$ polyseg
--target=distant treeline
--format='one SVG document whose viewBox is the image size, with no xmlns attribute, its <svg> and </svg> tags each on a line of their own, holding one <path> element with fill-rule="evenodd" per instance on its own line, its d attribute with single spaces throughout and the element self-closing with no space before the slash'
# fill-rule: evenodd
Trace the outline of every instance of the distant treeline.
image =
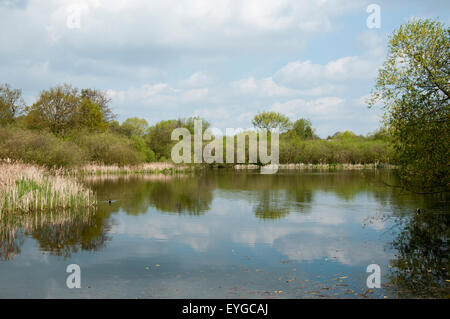
<svg viewBox="0 0 450 319">
<path fill-rule="evenodd" d="M 30 105 L 25 105 L 20 89 L 13 89 L 9 84 L 0 85 L 0 158 L 6 158 L 53 167 L 64 167 L 80 165 L 90 162 L 105 164 L 134 165 L 145 162 L 170 161 L 172 147 L 176 142 L 171 140 L 171 133 L 175 128 L 184 127 L 194 134 L 194 117 L 182 119 L 160 121 L 151 127 L 145 119 L 132 117 L 119 124 L 111 109 L 111 100 L 105 92 L 93 89 L 78 89 L 66 84 L 60 85 L 41 92 L 36 102 Z M 367 136 L 359 136 L 349 131 L 339 132 L 325 139 L 320 139 L 315 133 L 309 120 L 299 119 L 293 123 L 281 113 L 263 112 L 255 116 L 253 123 L 256 128 L 280 128 L 280 163 L 362 163 L 389 162 L 391 158 L 385 131 L 381 130 Z M 210 126 L 207 121 L 202 120 L 204 130 Z"/>
</svg>

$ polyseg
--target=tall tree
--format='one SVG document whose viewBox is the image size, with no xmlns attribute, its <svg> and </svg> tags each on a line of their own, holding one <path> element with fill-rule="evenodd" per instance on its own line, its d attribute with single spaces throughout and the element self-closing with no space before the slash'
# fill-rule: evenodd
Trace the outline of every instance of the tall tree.
<svg viewBox="0 0 450 319">
<path fill-rule="evenodd" d="M 301 118 L 294 122 L 293 127 L 294 132 L 295 130 L 296 135 L 303 139 L 312 139 L 314 136 L 314 131 L 312 127 L 311 121 Z"/>
<path fill-rule="evenodd" d="M 135 117 L 131 118 L 129 118 L 124 121 L 121 126 L 123 133 L 129 136 L 135 135 L 143 137 L 147 132 L 149 127 L 148 122 L 144 119 L 142 119 Z"/>
<path fill-rule="evenodd" d="M 253 126 L 259 129 L 265 129 L 269 131 L 274 129 L 278 129 L 282 132 L 289 130 L 292 126 L 292 124 L 288 117 L 280 113 L 276 112 L 261 112 L 255 116 L 252 122 Z"/>
<path fill-rule="evenodd" d="M 70 85 L 64 84 L 41 92 L 38 100 L 31 107 L 30 106 L 26 121 L 29 128 L 49 128 L 54 134 L 64 135 L 73 125 L 73 119 L 78 107 L 79 100 L 78 95 L 78 90 Z"/>
<path fill-rule="evenodd" d="M 87 88 L 89 89 L 82 89 L 81 92 L 81 98 L 87 98 L 98 105 L 99 106 L 102 113 L 103 120 L 108 123 L 112 121 L 116 118 L 115 114 L 112 111 L 110 106 L 111 100 L 111 99 L 106 92 L 99 90 L 95 89 L 91 89 Z"/>
<path fill-rule="evenodd" d="M 369 101 L 369 106 L 382 102 L 385 112 L 385 122 L 389 130 L 392 144 L 396 152 L 396 158 L 404 186 L 413 190 L 429 192 L 449 190 L 450 112 L 449 108 L 450 80 L 450 29 L 439 21 L 425 20 L 413 20 L 401 26 L 394 32 L 389 42 L 387 58 L 379 72 L 374 92 Z"/>
<path fill-rule="evenodd" d="M 25 103 L 22 97 L 22 93 L 20 89 L 14 89 L 8 84 L 2 84 L 0 87 L 0 124 L 4 124 L 11 123 L 15 117 L 21 114 L 24 109 Z"/>
<path fill-rule="evenodd" d="M 53 133 L 59 135 L 64 135 L 71 130 L 84 128 L 97 131 L 103 131 L 107 128 L 108 123 L 105 119 L 106 114 L 104 110 L 109 110 L 107 104 L 101 94 L 93 93 L 98 91 L 84 90 L 80 92 L 75 88 L 68 84 L 63 84 L 41 92 L 39 98 L 32 106 L 28 108 L 28 113 L 25 119 L 25 123 L 29 128 L 42 129 L 47 128 Z M 105 103 L 103 107 L 98 103 Z"/>
<path fill-rule="evenodd" d="M 81 129 L 85 128 L 92 131 L 105 131 L 108 125 L 104 120 L 102 111 L 99 105 L 88 98 L 84 97 L 85 98 L 80 98 L 79 102 L 75 111 L 72 119 L 71 128 L 76 128 Z"/>
</svg>

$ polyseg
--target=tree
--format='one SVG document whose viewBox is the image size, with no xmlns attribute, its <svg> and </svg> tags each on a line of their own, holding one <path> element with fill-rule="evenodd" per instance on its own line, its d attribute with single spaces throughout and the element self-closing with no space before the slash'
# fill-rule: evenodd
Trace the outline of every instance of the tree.
<svg viewBox="0 0 450 319">
<path fill-rule="evenodd" d="M 78 90 L 67 84 L 64 84 L 41 92 L 39 99 L 29 109 L 26 122 L 28 127 L 40 129 L 45 128 L 49 128 L 52 133 L 62 135 L 70 129 L 73 124 L 73 120 L 79 101 L 78 96 Z"/>
<path fill-rule="evenodd" d="M 80 93 L 77 89 L 68 84 L 63 84 L 41 92 L 39 98 L 32 106 L 28 108 L 28 113 L 25 119 L 26 127 L 36 129 L 48 129 L 53 133 L 62 136 L 66 135 L 70 130 L 87 128 L 88 130 L 103 131 L 107 128 L 108 123 L 105 119 L 105 104 L 102 107 L 99 103 L 105 103 L 102 96 L 98 94 L 91 93 L 98 91 L 84 90 Z"/>
<path fill-rule="evenodd" d="M 22 97 L 22 93 L 20 89 L 12 89 L 9 84 L 2 84 L 0 87 L 0 124 L 4 125 L 12 122 L 16 116 L 20 115 L 24 108 L 25 103 Z"/>
<path fill-rule="evenodd" d="M 108 123 L 112 121 L 116 118 L 115 114 L 112 111 L 110 107 L 111 98 L 108 96 L 106 92 L 94 89 L 82 89 L 81 92 L 81 98 L 87 98 L 98 105 L 99 106 L 102 113 L 103 120 Z"/>
<path fill-rule="evenodd" d="M 75 111 L 72 119 L 71 128 L 86 128 L 92 131 L 105 131 L 108 124 L 104 121 L 103 114 L 99 105 L 95 103 L 91 100 L 85 97 L 81 99 Z"/>
<path fill-rule="evenodd" d="M 139 136 L 143 137 L 147 132 L 149 127 L 148 122 L 144 119 L 140 119 L 136 117 L 132 117 L 134 118 L 129 118 L 122 123 L 121 128 L 124 134 L 128 136 L 136 135 Z"/>
<path fill-rule="evenodd" d="M 358 137 L 354 132 L 350 131 L 346 130 L 348 131 L 340 132 L 336 132 L 331 138 L 331 139 L 348 140 L 358 138 Z"/>
<path fill-rule="evenodd" d="M 186 128 L 191 132 L 189 133 L 194 134 L 194 124 L 196 120 L 198 120 L 202 122 L 202 133 L 203 133 L 210 127 L 210 123 L 204 119 L 201 118 L 197 116 L 193 117 L 190 117 L 177 120 L 179 121 L 178 127 L 182 127 Z"/>
<path fill-rule="evenodd" d="M 190 132 L 192 134 L 191 138 L 193 139 L 194 129 L 194 121 L 198 120 L 202 121 L 202 135 L 209 126 L 210 126 L 209 122 L 198 117 L 189 117 L 184 119 L 160 121 L 153 126 L 149 128 L 145 140 L 149 148 L 154 151 L 157 160 L 166 160 L 171 157 L 171 153 L 172 147 L 177 143 L 174 141 L 172 141 L 171 136 L 173 130 L 177 128 L 187 128 Z"/>
<path fill-rule="evenodd" d="M 171 139 L 171 134 L 173 130 L 179 126 L 179 121 L 175 120 L 167 120 L 159 122 L 150 128 L 146 137 L 146 142 L 150 149 L 152 149 L 155 153 L 157 160 L 166 160 L 170 158 L 171 154 L 171 150 L 174 143 Z"/>
<path fill-rule="evenodd" d="M 293 130 L 294 130 L 296 135 L 298 136 L 302 139 L 312 139 L 314 136 L 314 130 L 312 129 L 312 125 L 310 121 L 302 118 L 294 122 L 293 126 Z"/>
<path fill-rule="evenodd" d="M 450 174 L 449 167 L 450 115 L 449 111 L 450 77 L 450 29 L 439 22 L 430 20 L 412 20 L 395 31 L 389 42 L 387 58 L 379 72 L 375 88 L 369 101 L 369 107 L 381 102 L 385 111 L 385 123 L 388 127 L 390 139 L 396 155 L 396 159 L 403 185 L 409 189 L 423 192 L 448 191 Z"/>
<path fill-rule="evenodd" d="M 292 126 L 292 124 L 288 117 L 280 113 L 276 112 L 261 112 L 255 116 L 252 122 L 253 126 L 259 129 L 265 129 L 269 131 L 275 129 L 279 129 L 281 133 L 289 130 Z"/>
</svg>

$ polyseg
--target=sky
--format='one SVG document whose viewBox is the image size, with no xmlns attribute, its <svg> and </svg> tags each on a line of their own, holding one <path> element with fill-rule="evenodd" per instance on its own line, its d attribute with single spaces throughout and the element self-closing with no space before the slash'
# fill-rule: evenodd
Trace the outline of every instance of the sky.
<svg viewBox="0 0 450 319">
<path fill-rule="evenodd" d="M 249 128 L 254 115 L 261 111 L 280 111 L 294 121 L 299 118 L 310 119 L 319 137 L 326 137 L 338 131 L 351 130 L 358 134 L 367 134 L 379 128 L 383 111 L 381 106 L 369 109 L 365 101 L 374 85 L 378 69 L 384 61 L 389 35 L 402 24 L 413 18 L 436 18 L 449 25 L 450 1 L 326 0 L 307 1 L 303 0 L 159 0 L 0 0 L 0 83 L 8 83 L 15 88 L 21 88 L 27 103 L 33 103 L 44 89 L 64 83 L 69 83 L 78 88 L 94 88 L 106 91 L 112 99 L 112 108 L 120 122 L 130 117 L 145 118 L 151 125 L 162 120 L 199 116 L 209 121 L 211 125 L 225 132 L 225 128 Z M 379 25 L 367 25 L 367 19 L 375 12 L 366 10 L 371 3 L 379 6 Z"/>
</svg>

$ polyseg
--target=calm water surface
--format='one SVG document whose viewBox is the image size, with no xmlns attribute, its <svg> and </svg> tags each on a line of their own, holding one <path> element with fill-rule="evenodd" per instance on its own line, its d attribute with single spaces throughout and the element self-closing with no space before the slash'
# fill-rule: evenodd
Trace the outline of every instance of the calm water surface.
<svg viewBox="0 0 450 319">
<path fill-rule="evenodd" d="M 109 298 L 347 298 L 449 297 L 448 267 L 449 209 L 441 197 L 408 194 L 386 185 L 396 183 L 391 171 L 292 172 L 280 172 L 276 175 L 262 175 L 257 172 L 237 172 L 225 170 L 212 170 L 191 176 L 155 176 L 102 179 L 93 178 L 83 181 L 98 193 L 100 204 L 96 212 L 75 212 L 43 217 L 32 216 L 12 217 L 0 221 L 0 297 Z M 81 266 L 81 289 L 66 288 L 66 267 L 69 263 Z M 369 264 L 378 264 L 381 269 L 381 289 L 368 290 L 366 269 Z M 425 209 L 427 214 L 417 216 L 415 212 L 418 207 Z"/>
</svg>

